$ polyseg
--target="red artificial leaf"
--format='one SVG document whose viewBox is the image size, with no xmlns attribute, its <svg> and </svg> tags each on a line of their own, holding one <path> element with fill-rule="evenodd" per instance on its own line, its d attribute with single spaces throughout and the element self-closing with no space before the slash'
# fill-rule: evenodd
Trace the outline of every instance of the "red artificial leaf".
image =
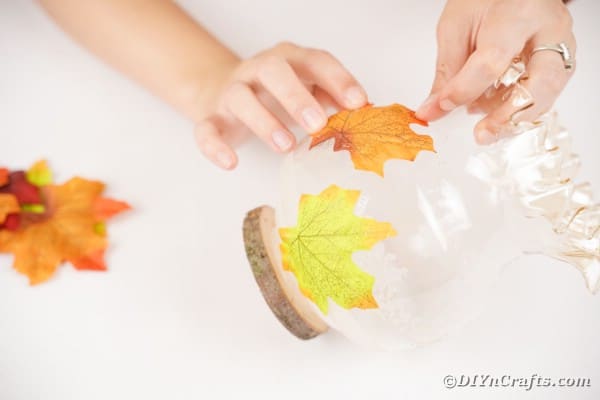
<svg viewBox="0 0 600 400">
<path fill-rule="evenodd" d="M 16 231 L 18 228 L 20 224 L 20 215 L 16 213 L 12 214 L 8 214 L 3 224 L 0 224 L 0 229 L 4 229 L 12 231 Z"/>
<path fill-rule="evenodd" d="M 25 171 L 14 171 L 9 174 L 9 179 L 8 183 L 0 188 L 0 193 L 9 193 L 16 196 L 20 205 L 27 204 L 40 204 L 42 201 L 40 195 L 39 188 L 32 184 L 27 180 Z"/>
</svg>

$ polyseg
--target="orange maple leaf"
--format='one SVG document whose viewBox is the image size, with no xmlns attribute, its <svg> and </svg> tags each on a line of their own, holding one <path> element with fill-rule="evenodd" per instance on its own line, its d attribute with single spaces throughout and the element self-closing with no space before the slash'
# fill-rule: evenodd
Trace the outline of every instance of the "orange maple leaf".
<svg viewBox="0 0 600 400">
<path fill-rule="evenodd" d="M 8 183 L 9 179 L 9 170 L 5 168 L 0 168 L 0 187 L 3 186 Z"/>
<path fill-rule="evenodd" d="M 76 177 L 61 185 L 47 185 L 40 188 L 45 204 L 45 213 L 41 214 L 22 213 L 19 227 L 16 231 L 0 230 L 0 252 L 14 253 L 13 267 L 18 271 L 28 276 L 31 284 L 37 284 L 45 281 L 51 277 L 61 263 L 70 262 L 76 269 L 101 270 L 106 269 L 103 257 L 108 241 L 102 229 L 98 230 L 98 225 L 103 225 L 105 219 L 129 208 L 126 203 L 114 201 L 100 197 L 105 187 L 102 182 L 91 181 Z"/>
<path fill-rule="evenodd" d="M 10 194 L 0 193 L 0 224 L 4 223 L 8 214 L 14 213 L 18 213 L 20 210 L 19 204 L 17 199 L 15 195 Z"/>
<path fill-rule="evenodd" d="M 430 136 L 416 134 L 409 126 L 412 122 L 426 127 L 428 122 L 418 119 L 413 111 L 399 104 L 393 104 L 386 107 L 373 107 L 371 104 L 356 110 L 344 110 L 330 117 L 326 126 L 320 131 L 313 134 L 309 149 L 331 138 L 335 138 L 334 151 L 348 150 L 356 169 L 372 171 L 381 176 L 385 175 L 383 169 L 385 161 L 392 158 L 414 161 L 417 154 L 422 150 L 434 151 L 433 141 Z"/>
</svg>

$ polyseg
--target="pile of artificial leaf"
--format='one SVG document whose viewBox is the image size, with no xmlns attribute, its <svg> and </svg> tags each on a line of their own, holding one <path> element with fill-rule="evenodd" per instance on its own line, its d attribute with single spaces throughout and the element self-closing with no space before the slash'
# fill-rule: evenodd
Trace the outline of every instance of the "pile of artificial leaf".
<svg viewBox="0 0 600 400">
<path fill-rule="evenodd" d="M 0 253 L 12 253 L 14 257 L 13 267 L 19 272 L 28 276 L 30 284 L 34 285 L 48 280 L 62 263 L 69 262 L 78 270 L 105 270 L 104 253 L 108 245 L 105 222 L 109 218 L 130 208 L 127 203 L 106 198 L 101 196 L 104 189 L 104 183 L 75 177 L 60 185 L 53 184 L 52 173 L 45 161 L 39 161 L 26 171 L 10 171 L 5 168 L 0 168 Z"/>
</svg>

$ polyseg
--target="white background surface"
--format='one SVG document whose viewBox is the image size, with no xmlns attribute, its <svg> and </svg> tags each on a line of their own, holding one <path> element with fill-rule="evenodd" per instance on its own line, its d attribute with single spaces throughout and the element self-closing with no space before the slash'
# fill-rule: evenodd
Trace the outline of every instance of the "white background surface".
<svg viewBox="0 0 600 400">
<path fill-rule="evenodd" d="M 131 202 L 135 210 L 109 225 L 112 243 L 108 256 L 109 273 L 83 273 L 64 266 L 49 283 L 33 288 L 10 267 L 11 258 L 0 255 L 0 400 L 70 399 L 349 398 L 395 399 L 438 398 L 600 399 L 600 298 L 589 295 L 579 274 L 570 266 L 540 256 L 523 259 L 507 269 L 486 312 L 460 335 L 428 348 L 400 354 L 375 353 L 360 349 L 333 332 L 309 342 L 299 342 L 281 327 L 262 300 L 246 261 L 240 234 L 244 212 L 260 204 L 278 202 L 278 158 L 256 142 L 242 149 L 240 168 L 232 173 L 221 172 L 202 159 L 193 142 L 191 124 L 73 44 L 30 2 L 0 2 L 0 164 L 24 168 L 40 157 L 47 157 L 61 182 L 76 173 L 108 182 L 108 195 Z M 357 75 L 378 105 L 398 101 L 415 108 L 428 92 L 435 59 L 434 29 L 443 1 L 317 1 L 234 0 L 221 2 L 187 1 L 185 7 L 244 56 L 285 39 L 332 51 Z M 600 138 L 598 126 L 600 99 L 599 2 L 578 0 L 572 6 L 579 43 L 579 69 L 557 106 L 565 125 L 575 133 L 576 149 L 585 161 L 582 174 L 600 193 Z M 443 376 L 460 373 L 523 376 L 590 377 L 593 387 L 586 389 L 444 389 Z M 465 132 L 446 132 L 441 136 L 469 143 L 472 120 L 457 115 Z M 432 125 L 431 131 L 442 132 L 447 121 Z"/>
</svg>

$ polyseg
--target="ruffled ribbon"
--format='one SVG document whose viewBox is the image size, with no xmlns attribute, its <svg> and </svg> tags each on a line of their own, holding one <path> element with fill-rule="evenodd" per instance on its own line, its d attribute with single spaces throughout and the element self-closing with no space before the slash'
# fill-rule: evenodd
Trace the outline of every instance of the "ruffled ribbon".
<svg viewBox="0 0 600 400">
<path fill-rule="evenodd" d="M 543 252 L 553 257 L 570 263 L 581 271 L 591 292 L 596 294 L 600 289 L 600 203 L 594 203 L 591 186 L 588 182 L 578 183 L 574 180 L 581 164 L 580 158 L 572 152 L 571 139 L 569 132 L 558 124 L 556 113 L 544 115 L 537 123 L 521 123 L 515 126 L 513 130 L 516 136 L 504 139 L 475 156 L 467 166 L 468 171 L 490 185 L 497 196 L 517 199 L 521 210 L 527 218 L 543 218 L 549 222 L 548 233 L 552 238 L 552 244 L 543 248 Z"/>
</svg>

